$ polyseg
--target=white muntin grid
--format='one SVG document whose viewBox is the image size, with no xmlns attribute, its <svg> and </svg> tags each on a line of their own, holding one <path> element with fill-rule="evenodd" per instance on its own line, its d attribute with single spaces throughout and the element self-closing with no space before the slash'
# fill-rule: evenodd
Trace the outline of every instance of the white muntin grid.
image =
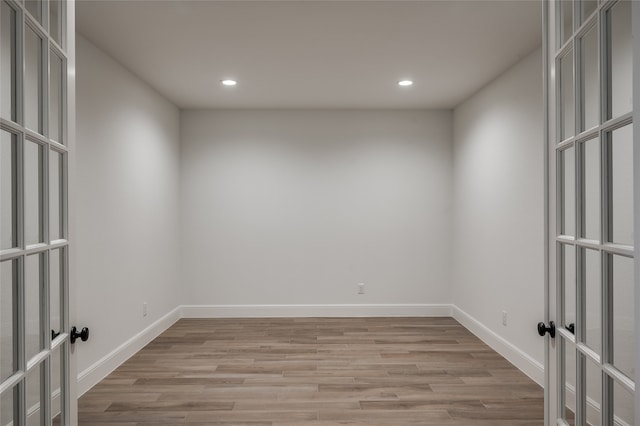
<svg viewBox="0 0 640 426">
<path fill-rule="evenodd" d="M 51 425 L 55 416 L 57 424 L 69 424 L 70 400 L 68 391 L 69 341 L 68 297 L 69 293 L 68 190 L 68 126 L 66 29 L 67 1 L 32 1 L 0 0 L 3 17 L 10 20 L 11 40 L 3 40 L 2 62 L 9 63 L 13 75 L 8 89 L 3 76 L 3 95 L 10 93 L 10 109 L 0 116 L 0 126 L 5 140 L 9 140 L 10 148 L 2 152 L 11 152 L 10 164 L 11 190 L 3 195 L 2 203 L 10 207 L 10 245 L 5 247 L 5 235 L 0 253 L 0 266 L 11 269 L 9 283 L 0 283 L 4 291 L 11 290 L 11 329 L 9 342 L 2 342 L 2 363 L 10 368 L 9 374 L 0 381 L 0 396 L 2 403 L 2 424 L 32 424 Z M 54 269 L 59 275 L 52 281 L 57 283 L 59 300 L 51 300 L 50 258 L 53 250 L 60 262 Z M 26 270 L 29 262 L 38 266 L 35 278 L 37 305 L 25 287 L 35 270 Z M 37 350 L 27 358 L 27 332 L 35 323 Z M 60 314 L 59 324 L 50 325 L 51 303 Z M 52 159 L 58 159 L 57 176 L 50 176 L 49 164 Z M 54 214 L 50 210 L 50 202 L 55 195 L 58 209 Z M 28 308 L 38 309 L 38 314 L 27 317 Z M 52 228 L 60 231 L 56 236 L 49 235 Z M 52 339 L 52 325 L 55 333 L 61 333 Z M 52 365 L 53 354 L 59 365 Z M 36 234 L 36 241 L 26 239 Z M 35 151 L 37 155 L 33 158 L 28 154 Z M 54 217 L 57 223 L 51 227 Z M 53 389 L 53 383 L 61 384 Z M 57 63 L 58 69 L 50 68 Z M 35 122 L 28 118 L 36 116 Z"/>
<path fill-rule="evenodd" d="M 545 101 L 546 115 L 553 126 L 547 125 L 547 151 L 556 163 L 547 169 L 551 175 L 549 191 L 555 194 L 553 201 L 555 217 L 551 217 L 548 223 L 552 230 L 549 252 L 555 290 L 555 316 L 558 326 L 553 369 L 555 378 L 547 384 L 555 389 L 549 393 L 556 415 L 549 424 L 568 425 L 572 420 L 578 425 L 593 424 L 626 424 L 617 414 L 614 387 L 630 393 L 632 400 L 635 390 L 635 382 L 616 362 L 614 350 L 618 342 L 614 342 L 614 286 L 618 285 L 614 276 L 614 259 L 634 259 L 634 247 L 626 241 L 622 243 L 614 239 L 613 225 L 614 197 L 614 173 L 621 165 L 613 161 L 614 132 L 632 124 L 632 110 L 616 115 L 612 105 L 613 92 L 612 35 L 613 28 L 612 11 L 624 5 L 622 0 L 591 2 L 575 0 L 553 2 L 545 6 L 545 30 L 549 30 L 550 36 L 545 41 L 545 80 L 552 102 Z M 594 212 L 588 210 L 589 182 L 598 181 L 598 200 L 599 234 L 587 233 L 587 220 L 593 220 Z M 599 343 L 587 342 L 587 318 L 593 309 L 599 309 Z M 586 69 L 585 55 L 589 53 L 586 39 L 595 35 L 597 42 L 597 69 Z M 597 76 L 598 102 L 594 106 L 593 98 L 587 99 L 587 71 Z M 599 262 L 599 277 L 587 274 L 587 255 L 595 253 Z M 596 370 L 601 390 L 588 389 L 587 364 L 591 371 Z M 587 146 L 598 146 L 599 164 L 595 167 L 587 162 Z M 589 107 L 598 109 L 598 124 L 588 127 L 585 118 Z M 592 298 L 600 300 L 600 306 L 595 308 L 586 302 Z M 587 288 L 587 280 L 599 283 L 598 288 Z M 628 158 L 629 166 L 633 167 L 632 158 Z M 569 330 L 570 325 L 574 325 L 575 333 Z M 588 6 L 592 8 L 588 13 L 583 13 Z M 600 401 L 593 399 L 597 393 Z"/>
</svg>

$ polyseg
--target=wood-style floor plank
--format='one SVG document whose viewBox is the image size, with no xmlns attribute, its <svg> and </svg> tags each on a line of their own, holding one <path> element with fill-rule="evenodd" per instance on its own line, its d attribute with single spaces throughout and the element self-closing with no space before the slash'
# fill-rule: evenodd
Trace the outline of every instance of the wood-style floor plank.
<svg viewBox="0 0 640 426">
<path fill-rule="evenodd" d="M 309 426 L 348 425 L 529 426 L 543 424 L 543 390 L 452 318 L 289 318 L 285 319 L 184 319 L 179 321 L 79 399 L 79 421 L 81 425 L 104 426 L 194 425 Z"/>
</svg>

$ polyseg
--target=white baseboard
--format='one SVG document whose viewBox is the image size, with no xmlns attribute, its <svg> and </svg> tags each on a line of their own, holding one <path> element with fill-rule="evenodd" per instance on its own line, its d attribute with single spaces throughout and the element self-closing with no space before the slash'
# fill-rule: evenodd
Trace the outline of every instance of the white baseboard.
<svg viewBox="0 0 640 426">
<path fill-rule="evenodd" d="M 481 340 L 505 358 L 525 374 L 541 386 L 544 386 L 544 368 L 543 364 L 534 359 L 526 353 L 508 341 L 491 330 L 483 324 L 456 306 L 454 304 L 453 309 L 453 317 Z"/>
<path fill-rule="evenodd" d="M 261 318 L 296 317 L 452 317 L 504 357 L 525 374 L 542 386 L 544 382 L 544 369 L 543 365 L 518 348 L 454 305 L 446 304 L 372 304 L 368 305 L 185 305 L 179 306 L 128 340 L 78 375 L 78 396 L 82 395 L 108 375 L 128 359 L 181 318 Z"/>
<path fill-rule="evenodd" d="M 383 304 L 353 305 L 339 304 L 337 305 L 183 305 L 181 309 L 181 317 L 186 318 L 249 318 L 306 317 L 430 317 L 442 316 L 450 317 L 452 313 L 452 306 L 448 304 Z"/>
<path fill-rule="evenodd" d="M 180 319 L 180 305 L 128 340 L 95 363 L 83 371 L 78 376 L 78 398 L 86 392 L 98 383 L 137 352 Z"/>
</svg>

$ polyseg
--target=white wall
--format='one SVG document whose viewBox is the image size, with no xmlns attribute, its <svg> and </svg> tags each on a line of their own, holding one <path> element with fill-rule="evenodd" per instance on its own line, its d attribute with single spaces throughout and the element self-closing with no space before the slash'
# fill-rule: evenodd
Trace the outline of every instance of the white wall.
<svg viewBox="0 0 640 426">
<path fill-rule="evenodd" d="M 78 347 L 81 379 L 115 350 L 180 304 L 225 306 L 374 305 L 454 304 L 477 325 L 503 339 L 520 354 L 541 364 L 543 344 L 533 329 L 543 312 L 542 93 L 540 51 L 533 53 L 453 111 L 342 111 L 338 110 L 182 111 L 172 105 L 80 36 L 78 40 L 78 320 L 92 329 L 93 339 Z M 142 318 L 142 301 L 149 303 L 149 316 Z M 508 312 L 508 327 L 501 326 L 501 311 Z M 359 282 L 365 283 L 365 295 L 356 294 Z M 100 304 L 82 304 L 82 300 L 101 300 Z"/>
<path fill-rule="evenodd" d="M 92 336 L 88 342 L 76 345 L 78 353 L 78 371 L 82 379 L 87 369 L 181 303 L 179 263 L 179 112 L 177 108 L 82 37 L 77 37 L 77 183 L 77 310 L 78 326 L 89 326 Z M 148 302 L 148 316 L 142 317 L 142 301 Z"/>
<path fill-rule="evenodd" d="M 543 213 L 543 123 L 541 50 L 537 50 L 524 59 L 454 110 L 454 194 L 453 303 L 484 326 L 539 363 L 543 362 L 543 340 L 535 333 L 535 324 L 543 319 L 544 296 L 543 243 L 544 230 Z M 507 326 L 502 326 L 502 310 L 507 312 Z"/>
<path fill-rule="evenodd" d="M 328 111 L 324 110 L 264 111 L 187 111 L 182 113 L 182 210 L 184 260 L 183 277 L 190 290 L 188 303 L 200 305 L 411 304 L 450 303 L 451 237 L 451 113 L 435 111 Z M 365 295 L 357 295 L 357 285 L 365 282 Z"/>
</svg>

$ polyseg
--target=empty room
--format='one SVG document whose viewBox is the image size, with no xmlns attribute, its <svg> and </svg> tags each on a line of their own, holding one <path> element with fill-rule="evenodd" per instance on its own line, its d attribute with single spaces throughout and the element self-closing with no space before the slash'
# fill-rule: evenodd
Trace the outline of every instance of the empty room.
<svg viewBox="0 0 640 426">
<path fill-rule="evenodd" d="M 637 122 L 640 2 L 625 0 L 244 1 L 166 0 L 0 0 L 0 425 L 251 425 L 626 426 L 640 424 L 640 402 L 635 391 L 639 314 L 637 235 L 640 165 Z"/>
</svg>

